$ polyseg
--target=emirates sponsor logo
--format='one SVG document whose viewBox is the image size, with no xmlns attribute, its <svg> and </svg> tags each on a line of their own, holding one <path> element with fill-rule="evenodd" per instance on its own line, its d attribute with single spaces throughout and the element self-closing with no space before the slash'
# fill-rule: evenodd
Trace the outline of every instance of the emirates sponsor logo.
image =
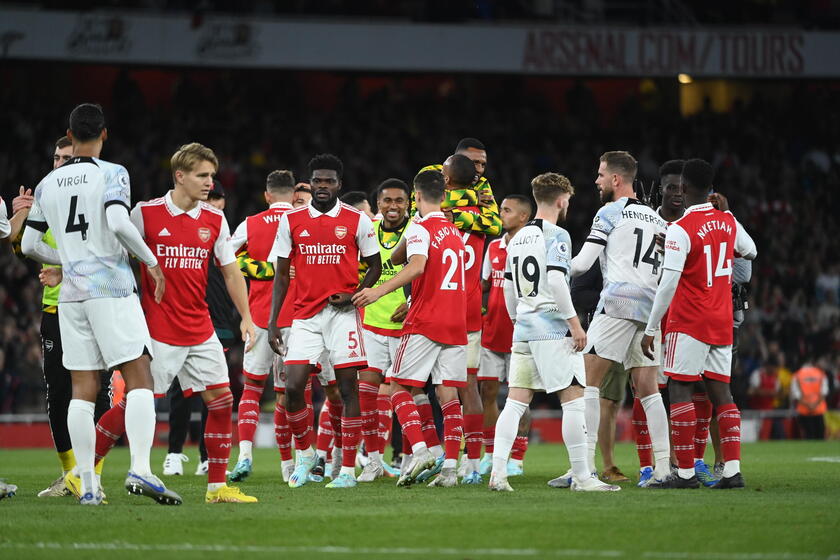
<svg viewBox="0 0 840 560">
<path fill-rule="evenodd" d="M 203 243 L 207 243 L 210 239 L 211 235 L 211 229 L 204 227 L 198 228 L 198 237 Z"/>
<path fill-rule="evenodd" d="M 347 230 L 346 226 L 336 226 L 335 229 L 335 233 L 336 237 L 340 240 L 344 238 L 347 234 Z"/>
</svg>

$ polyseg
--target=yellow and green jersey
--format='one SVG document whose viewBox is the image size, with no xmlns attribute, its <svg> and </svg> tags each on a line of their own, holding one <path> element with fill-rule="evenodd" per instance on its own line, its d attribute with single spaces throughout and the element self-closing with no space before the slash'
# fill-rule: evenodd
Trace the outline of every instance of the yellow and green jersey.
<svg viewBox="0 0 840 560">
<path fill-rule="evenodd" d="M 490 184 L 486 177 L 482 176 L 472 188 L 447 190 L 441 205 L 442 209 L 452 209 L 456 226 L 460 231 L 480 233 L 493 236 L 500 235 L 502 230 L 502 225 L 496 200 L 488 207 L 478 206 L 479 194 L 493 195 Z M 442 171 L 442 164 L 424 166 L 418 173 L 431 170 Z M 416 204 L 413 191 L 411 197 L 410 215 L 414 216 L 416 212 Z"/>
<path fill-rule="evenodd" d="M 59 283 L 56 287 L 49 287 L 45 286 L 43 290 L 42 303 L 42 307 L 45 312 L 56 313 L 59 299 L 60 285 Z M 42 237 L 42 241 L 53 249 L 57 249 L 57 245 L 51 231 L 48 229 Z M 60 268 L 60 266 L 43 264 L 41 269 L 50 268 Z"/>
<path fill-rule="evenodd" d="M 384 296 L 374 303 L 364 308 L 364 314 L 363 325 L 370 331 L 389 336 L 395 336 L 394 331 L 402 330 L 402 323 L 397 323 L 390 320 L 391 316 L 398 307 L 406 302 L 406 297 L 403 289 L 398 289 Z M 395 230 L 390 231 L 383 228 L 383 220 L 374 222 L 374 228 L 379 244 L 380 255 L 382 264 L 382 273 L 374 286 L 378 286 L 393 277 L 402 269 L 404 265 L 394 265 L 391 261 L 391 254 L 399 242 L 410 220 L 407 220 Z M 367 269 L 366 263 L 360 263 L 360 276 L 363 277 L 362 266 Z"/>
</svg>

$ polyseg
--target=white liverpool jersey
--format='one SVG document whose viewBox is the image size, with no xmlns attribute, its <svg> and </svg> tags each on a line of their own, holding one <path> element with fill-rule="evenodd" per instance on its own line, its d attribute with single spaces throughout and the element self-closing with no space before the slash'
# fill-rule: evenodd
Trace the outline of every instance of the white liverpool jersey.
<svg viewBox="0 0 840 560">
<path fill-rule="evenodd" d="M 513 342 L 561 339 L 568 334 L 568 326 L 566 320 L 561 315 L 554 300 L 548 281 L 548 270 L 558 270 L 564 273 L 567 283 L 569 277 L 571 253 L 571 242 L 569 234 L 565 229 L 540 219 L 531 221 L 512 238 L 507 247 L 505 278 L 512 280 L 517 299 L 516 318 L 513 336 Z"/>
<path fill-rule="evenodd" d="M 604 283 L 596 313 L 604 312 L 607 316 L 646 322 L 650 314 L 661 271 L 662 257 L 656 246 L 655 236 L 666 231 L 667 224 L 655 211 L 637 200 L 624 197 L 604 205 L 595 216 L 587 241 L 604 245 L 605 249 L 600 258 L 601 267 Z"/>
<path fill-rule="evenodd" d="M 130 209 L 130 185 L 128 173 L 123 166 L 90 157 L 75 157 L 49 174 L 35 187 L 35 200 L 29 215 L 27 225 L 45 231 L 49 226 L 54 236 L 62 263 L 63 277 L 59 302 L 71 302 L 106 297 L 126 297 L 135 290 L 135 282 L 128 260 L 128 253 L 108 227 L 105 213 L 107 205 L 120 204 Z"/>
</svg>

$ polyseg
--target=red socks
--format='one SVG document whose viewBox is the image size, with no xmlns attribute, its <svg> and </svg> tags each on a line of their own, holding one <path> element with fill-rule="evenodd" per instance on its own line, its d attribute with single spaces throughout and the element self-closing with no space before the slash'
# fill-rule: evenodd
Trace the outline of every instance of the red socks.
<svg viewBox="0 0 840 560">
<path fill-rule="evenodd" d="M 457 460 L 459 455 L 461 442 L 463 431 L 463 423 L 464 421 L 459 400 L 456 398 L 441 405 L 443 416 L 444 442 L 445 458 L 448 460 Z"/>
<path fill-rule="evenodd" d="M 495 429 L 495 425 L 493 425 L 488 427 L 484 427 L 483 433 L 485 453 L 489 455 L 493 454 L 494 447 Z"/>
<path fill-rule="evenodd" d="M 721 447 L 724 462 L 734 460 L 740 460 L 740 429 L 741 417 L 740 412 L 736 405 L 733 403 L 718 407 L 718 414 L 717 418 L 720 435 Z"/>
<path fill-rule="evenodd" d="M 380 453 L 384 453 L 390 434 L 392 425 L 391 406 L 391 402 L 390 397 L 386 394 L 379 394 L 377 398 L 378 420 L 378 440 L 377 449 Z"/>
<path fill-rule="evenodd" d="M 402 429 L 404 437 L 408 439 L 409 446 L 403 448 L 403 454 L 412 454 L 413 446 L 424 441 L 424 434 L 421 428 L 421 422 L 417 407 L 411 395 L 406 390 L 402 389 L 394 392 L 391 398 L 392 405 Z"/>
<path fill-rule="evenodd" d="M 694 437 L 694 459 L 703 459 L 708 441 L 710 421 L 713 411 L 713 407 L 706 393 L 694 393 L 693 400 L 697 422 Z"/>
<path fill-rule="evenodd" d="M 318 450 L 330 452 L 334 436 L 331 423 L 327 404 L 324 404 L 319 413 L 319 423 L 316 443 L 316 447 Z"/>
<path fill-rule="evenodd" d="M 248 378 L 246 377 L 242 394 L 239 402 L 238 411 L 238 433 L 239 441 L 253 441 L 259 420 L 260 406 L 259 402 L 263 391 L 263 387 L 250 383 Z"/>
<path fill-rule="evenodd" d="M 378 433 L 379 423 L 377 403 L 379 386 L 375 384 L 363 381 L 359 381 L 358 385 L 359 397 L 359 401 L 362 423 L 361 433 L 365 443 L 365 447 L 368 452 L 375 451 L 379 451 L 379 438 Z"/>
<path fill-rule="evenodd" d="M 111 408 L 103 414 L 96 426 L 95 455 L 95 461 L 98 463 L 111 449 L 125 432 L 125 410 L 126 402 L 123 398 L 119 403 Z"/>
<path fill-rule="evenodd" d="M 680 403 L 672 403 L 670 407 L 671 432 L 674 451 L 679 469 L 694 469 L 694 444 L 693 440 L 697 422 L 693 402 L 682 402 Z"/>
<path fill-rule="evenodd" d="M 274 418 L 275 437 L 282 461 L 292 460 L 291 445 L 291 432 L 286 414 L 286 409 L 278 403 L 275 403 Z"/>
<path fill-rule="evenodd" d="M 523 460 L 528 447 L 528 436 L 517 436 L 514 441 L 511 454 L 511 459 L 522 461 Z"/>
<path fill-rule="evenodd" d="M 466 454 L 469 459 L 480 459 L 481 454 L 483 430 L 483 414 L 468 414 L 463 416 L 463 420 Z"/>
<path fill-rule="evenodd" d="M 231 447 L 231 427 L 233 400 L 233 394 L 228 392 L 207 403 L 208 415 L 205 430 L 204 441 L 208 456 L 208 483 L 226 483 L 226 473 Z"/>
<path fill-rule="evenodd" d="M 334 440 L 334 446 L 338 448 L 342 448 L 342 423 L 343 403 L 334 403 L 328 400 L 325 403 L 325 404 L 332 429 Z"/>
<path fill-rule="evenodd" d="M 362 421 L 361 417 L 341 417 L 341 432 L 342 466 L 346 467 L 355 468 L 356 454 L 361 435 Z"/>
<path fill-rule="evenodd" d="M 421 420 L 422 426 L 423 438 L 428 449 L 440 445 L 440 440 L 437 433 L 437 428 L 434 421 L 433 411 L 432 406 L 427 395 L 423 394 L 418 394 L 413 397 L 415 403 Z"/>
<path fill-rule="evenodd" d="M 300 450 L 307 449 L 312 446 L 312 425 L 308 408 L 303 408 L 294 412 L 287 411 L 287 416 L 291 430 L 295 443 L 295 448 Z"/>
<path fill-rule="evenodd" d="M 639 459 L 640 468 L 653 467 L 652 444 L 648 429 L 646 416 L 643 405 L 641 403 L 639 398 L 634 398 L 632 416 L 632 423 L 636 445 L 637 452 Z"/>
</svg>

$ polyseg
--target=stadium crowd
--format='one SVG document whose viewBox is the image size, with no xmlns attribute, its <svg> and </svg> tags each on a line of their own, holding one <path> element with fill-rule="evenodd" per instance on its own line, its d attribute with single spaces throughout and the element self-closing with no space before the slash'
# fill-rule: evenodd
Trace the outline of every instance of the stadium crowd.
<svg viewBox="0 0 840 560">
<path fill-rule="evenodd" d="M 442 161 L 463 135 L 480 137 L 488 149 L 488 177 L 498 200 L 508 193 L 528 193 L 530 177 L 548 170 L 565 173 L 577 188 L 567 224 L 577 252 L 599 203 L 594 183 L 598 155 L 608 149 L 627 149 L 639 159 L 640 190 L 650 193 L 660 163 L 676 157 L 703 157 L 716 167 L 716 187 L 730 198 L 734 213 L 754 236 L 760 257 L 755 263 L 733 390 L 739 406 L 750 408 L 750 374 L 770 363 L 783 363 L 794 373 L 803 363 L 815 363 L 829 374 L 833 390 L 840 365 L 840 256 L 831 236 L 840 170 L 839 116 L 827 109 L 838 104 L 840 92 L 820 83 L 802 83 L 736 102 L 729 112 L 717 113 L 708 109 L 683 117 L 666 85 L 660 83 L 657 93 L 641 93 L 637 81 L 614 81 L 627 94 L 603 100 L 584 82 L 571 83 L 559 100 L 531 90 L 528 80 L 516 78 L 389 78 L 307 73 L 185 73 L 179 76 L 170 95 L 151 97 L 144 79 L 122 71 L 115 77 L 111 99 L 101 99 L 108 115 L 110 136 L 103 157 L 124 165 L 130 172 L 134 202 L 162 195 L 171 184 L 167 158 L 177 146 L 194 139 L 214 148 L 220 159 L 219 179 L 228 193 L 227 219 L 232 226 L 259 209 L 266 173 L 279 167 L 300 171 L 314 152 L 333 151 L 345 161 L 345 190 L 371 190 L 387 176 L 410 180 L 423 165 Z M 73 101 L 58 83 L 64 76 L 85 76 L 84 66 L 43 73 L 44 66 L 8 70 L 8 74 L 28 87 L 5 88 L 0 94 L 4 110 L 0 118 L 6 133 L 0 137 L 0 171 L 2 196 L 9 205 L 20 184 L 32 188 L 49 169 L 52 145 L 65 130 L 67 112 Z M 41 412 L 44 405 L 38 330 L 40 292 L 35 265 L 5 251 L 0 256 L 0 412 Z M 788 406 L 782 391 L 772 406 Z M 314 92 L 320 86 L 334 94 Z"/>
</svg>

